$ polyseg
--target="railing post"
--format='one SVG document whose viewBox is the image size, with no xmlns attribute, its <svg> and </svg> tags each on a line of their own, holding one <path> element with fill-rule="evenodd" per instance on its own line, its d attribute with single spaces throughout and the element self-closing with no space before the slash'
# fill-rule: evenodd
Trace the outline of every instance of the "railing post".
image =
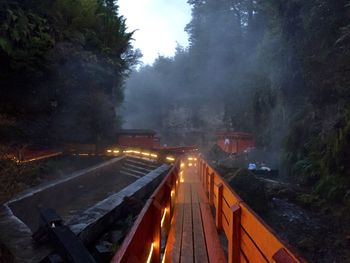
<svg viewBox="0 0 350 263">
<path fill-rule="evenodd" d="M 218 189 L 217 194 L 216 212 L 216 218 L 215 216 L 216 222 L 216 226 L 218 230 L 221 230 L 222 228 L 222 212 L 223 194 L 223 185 L 224 184 L 220 183 L 217 188 Z"/>
<path fill-rule="evenodd" d="M 205 175 L 203 176 L 205 176 L 204 183 L 205 181 L 205 185 L 204 187 L 206 195 L 208 195 L 208 181 L 209 177 L 208 179 L 209 171 L 209 167 L 206 167 L 205 171 Z"/>
<path fill-rule="evenodd" d="M 211 174 L 210 172 L 209 179 L 209 202 L 211 206 L 213 205 L 214 193 L 214 172 L 212 172 Z"/>
<path fill-rule="evenodd" d="M 241 210 L 240 205 L 236 204 L 232 206 L 231 207 L 231 215 L 230 219 L 229 224 L 230 233 L 228 239 L 228 263 L 239 263 L 240 261 L 240 235 L 241 237 L 240 228 Z"/>
<path fill-rule="evenodd" d="M 161 259 L 161 252 L 160 254 L 161 246 L 161 220 L 162 214 L 161 216 L 162 211 L 161 206 L 157 200 L 153 200 L 153 210 L 152 214 L 153 218 L 153 239 L 152 237 L 153 243 L 153 252 L 151 258 L 151 262 L 154 263 L 160 263 Z"/>
<path fill-rule="evenodd" d="M 202 184 L 204 185 L 204 172 L 205 170 L 204 165 L 205 165 L 203 161 L 201 163 L 201 172 L 200 176 Z"/>
</svg>

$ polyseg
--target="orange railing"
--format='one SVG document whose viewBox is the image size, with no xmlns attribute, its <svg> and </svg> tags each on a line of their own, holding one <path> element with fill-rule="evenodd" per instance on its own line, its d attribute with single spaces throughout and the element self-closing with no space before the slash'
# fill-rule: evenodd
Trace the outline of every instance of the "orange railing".
<svg viewBox="0 0 350 263">
<path fill-rule="evenodd" d="M 161 255 L 164 254 L 165 243 L 171 224 L 171 220 L 175 203 L 175 196 L 177 192 L 179 184 L 179 176 L 180 162 L 178 159 L 172 168 L 147 202 L 138 217 L 135 223 L 125 239 L 122 245 L 113 258 L 111 262 L 150 262 L 159 263 L 161 259 Z"/>
<path fill-rule="evenodd" d="M 216 225 L 219 230 L 223 230 L 228 242 L 228 263 L 237 262 L 266 262 L 287 263 L 306 262 L 290 250 L 259 217 L 248 206 L 231 188 L 219 174 L 203 159 L 199 159 L 198 164 L 198 172 L 209 201 L 210 205 L 215 208 L 215 219 Z"/>
<path fill-rule="evenodd" d="M 218 173 L 203 159 L 197 158 L 197 163 L 198 173 L 208 198 L 210 204 L 215 210 L 215 219 L 217 230 L 223 230 L 228 242 L 228 263 L 244 263 L 249 262 L 253 263 L 262 262 L 291 263 L 306 262 L 302 258 L 298 256 L 288 248 L 260 218 L 248 206 L 231 188 Z M 173 167 L 147 202 L 124 241 L 122 245 L 113 258 L 111 262 L 154 262 L 159 263 L 164 252 L 166 239 L 170 229 L 171 221 L 175 204 L 175 196 L 177 192 L 179 184 L 180 162 L 182 158 L 178 158 Z M 192 165 L 195 161 L 191 160 Z"/>
</svg>

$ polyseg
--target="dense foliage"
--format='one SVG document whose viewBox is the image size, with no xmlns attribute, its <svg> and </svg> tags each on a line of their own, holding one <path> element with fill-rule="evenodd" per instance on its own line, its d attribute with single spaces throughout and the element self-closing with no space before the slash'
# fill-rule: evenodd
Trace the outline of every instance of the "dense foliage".
<svg viewBox="0 0 350 263">
<path fill-rule="evenodd" d="M 82 142 L 94 142 L 108 138 L 114 130 L 120 126 L 120 116 L 116 111 L 123 100 L 123 80 L 140 55 L 132 49 L 131 43 L 133 33 L 127 31 L 125 19 L 118 14 L 118 7 L 113 0 L 87 0 L 9 1 L 5 0 L 0 2 L 0 85 L 1 89 L 0 104 L 0 136 L 2 141 L 47 143 L 67 141 Z"/>
<path fill-rule="evenodd" d="M 182 133 L 204 134 L 221 129 L 227 129 L 235 131 L 246 131 L 255 133 L 259 146 L 281 152 L 288 174 L 297 179 L 299 183 L 312 187 L 315 195 L 330 201 L 340 201 L 349 198 L 350 180 L 349 154 L 350 132 L 349 92 L 350 76 L 350 32 L 349 1 L 320 0 L 314 1 L 288 0 L 234 0 L 189 0 L 192 10 L 192 19 L 186 28 L 190 38 L 190 47 L 186 50 L 179 48 L 174 58 L 159 57 L 153 66 L 144 67 L 134 74 L 128 84 L 129 90 L 127 106 L 133 109 L 136 114 L 131 113 L 130 125 L 141 122 L 137 117 L 143 109 L 142 124 L 157 129 L 164 135 L 175 132 Z M 133 103 L 137 97 L 146 97 L 146 103 Z M 155 110 L 148 105 L 160 105 Z"/>
</svg>

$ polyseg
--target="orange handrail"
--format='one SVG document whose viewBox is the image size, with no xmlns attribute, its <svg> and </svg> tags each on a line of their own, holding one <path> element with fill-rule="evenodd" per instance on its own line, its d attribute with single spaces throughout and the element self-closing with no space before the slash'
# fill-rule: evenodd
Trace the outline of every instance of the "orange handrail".
<svg viewBox="0 0 350 263">
<path fill-rule="evenodd" d="M 217 171 L 215 171 L 204 159 L 198 159 L 198 172 L 209 201 L 210 205 L 215 208 L 215 220 L 217 228 L 225 233 L 228 241 L 228 263 L 247 262 L 265 262 L 288 263 L 307 262 L 288 248 L 277 236 L 272 229 L 267 226 L 263 221 L 235 192 L 220 175 Z"/>
<path fill-rule="evenodd" d="M 251 210 L 248 206 L 232 189 L 224 179 L 203 159 L 197 157 L 197 163 L 198 173 L 208 198 L 210 205 L 215 208 L 215 220 L 217 228 L 223 231 L 228 241 L 228 263 L 242 263 L 249 262 L 253 263 L 264 262 L 287 263 L 304 263 L 306 261 L 295 253 L 282 241 L 277 236 L 272 229 L 267 226 L 260 217 Z M 173 167 L 147 202 L 124 241 L 122 245 L 113 258 L 111 262 L 149 262 L 160 263 L 162 252 L 162 246 L 165 242 L 170 229 L 173 212 L 175 204 L 175 196 L 178 190 L 181 158 L 178 158 Z M 183 158 L 182 162 L 188 161 Z"/>
<path fill-rule="evenodd" d="M 180 160 L 177 160 L 172 168 L 152 195 L 148 200 L 138 217 L 132 228 L 125 239 L 122 245 L 113 258 L 111 262 L 146 262 L 159 263 L 161 259 L 162 240 L 165 241 L 171 225 L 171 220 L 175 203 L 175 195 L 177 191 L 179 183 L 179 176 Z"/>
</svg>

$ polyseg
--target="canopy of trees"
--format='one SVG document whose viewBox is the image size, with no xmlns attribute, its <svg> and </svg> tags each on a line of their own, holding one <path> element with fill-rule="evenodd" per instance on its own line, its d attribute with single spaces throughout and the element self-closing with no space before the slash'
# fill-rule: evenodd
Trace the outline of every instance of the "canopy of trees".
<svg viewBox="0 0 350 263">
<path fill-rule="evenodd" d="M 123 80 L 140 55 L 132 49 L 131 42 L 133 33 L 127 30 L 125 19 L 118 14 L 118 7 L 114 0 L 89 0 L 9 1 L 5 0 L 0 2 L 0 87 L 1 91 L 0 102 L 0 137 L 3 142 L 27 142 L 48 143 L 65 141 L 84 142 L 95 142 L 109 137 L 120 124 L 120 116 L 116 111 L 123 100 Z"/>
<path fill-rule="evenodd" d="M 129 124 L 138 123 L 158 130 L 163 134 L 176 131 L 202 131 L 207 132 L 223 129 L 252 132 L 256 135 L 259 146 L 280 151 L 289 175 L 294 176 L 301 184 L 312 186 L 316 195 L 331 201 L 340 201 L 349 196 L 350 176 L 350 103 L 350 52 L 350 18 L 349 14 L 350 2 L 346 0 L 319 0 L 313 1 L 287 0 L 189 0 L 192 10 L 192 21 L 185 27 L 190 37 L 190 45 L 188 49 L 179 48 L 174 58 L 159 57 L 153 66 L 145 66 L 133 75 L 128 83 L 127 109 L 132 109 Z"/>
</svg>

